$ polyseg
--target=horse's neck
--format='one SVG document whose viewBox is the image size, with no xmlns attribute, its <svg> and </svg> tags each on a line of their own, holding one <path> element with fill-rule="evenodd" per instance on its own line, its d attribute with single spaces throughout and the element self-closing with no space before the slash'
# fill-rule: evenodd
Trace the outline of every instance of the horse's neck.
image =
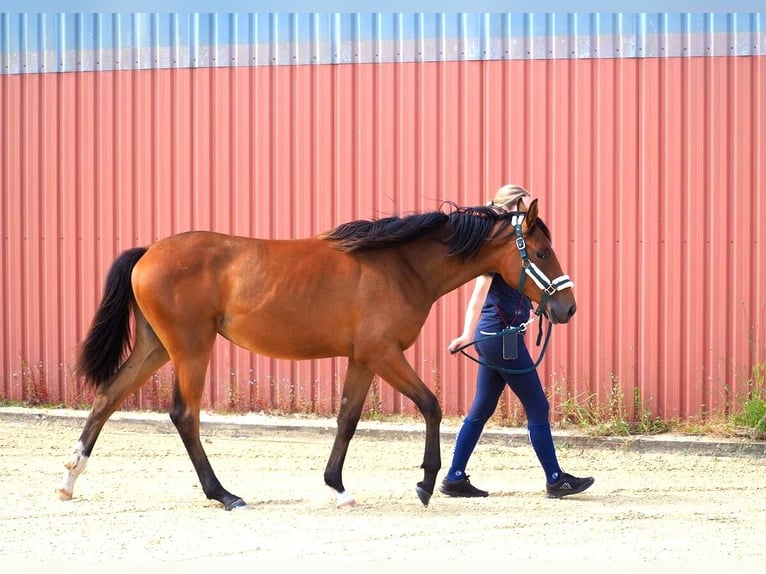
<svg viewBox="0 0 766 574">
<path fill-rule="evenodd" d="M 491 269 L 492 265 L 488 259 L 480 254 L 476 257 L 465 261 L 459 257 L 448 257 L 446 247 L 434 242 L 416 242 L 403 253 L 414 273 L 418 275 L 431 294 L 434 301 Z"/>
</svg>

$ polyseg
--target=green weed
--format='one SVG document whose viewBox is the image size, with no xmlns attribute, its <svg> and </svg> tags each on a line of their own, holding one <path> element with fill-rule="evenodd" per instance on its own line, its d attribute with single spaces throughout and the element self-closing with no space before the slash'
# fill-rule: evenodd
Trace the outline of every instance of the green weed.
<svg viewBox="0 0 766 574">
<path fill-rule="evenodd" d="M 651 415 L 651 411 L 644 403 L 640 387 L 634 385 L 630 404 L 626 403 L 625 397 L 618 377 L 612 373 L 610 391 L 607 404 L 600 403 L 595 395 L 584 397 L 565 397 L 561 402 L 555 417 L 562 426 L 573 425 L 582 429 L 592 436 L 629 436 L 633 434 L 657 434 L 671 431 L 671 424 Z"/>
<path fill-rule="evenodd" d="M 753 366 L 752 371 L 752 375 L 748 383 L 749 392 L 747 398 L 743 401 L 741 411 L 736 413 L 731 417 L 734 424 L 743 428 L 753 438 L 762 438 L 766 436 L 766 363 L 760 363 Z"/>
</svg>

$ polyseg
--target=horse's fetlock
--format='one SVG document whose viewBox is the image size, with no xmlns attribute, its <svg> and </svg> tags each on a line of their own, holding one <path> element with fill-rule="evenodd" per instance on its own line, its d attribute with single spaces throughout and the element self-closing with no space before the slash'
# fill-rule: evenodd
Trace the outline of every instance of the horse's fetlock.
<svg viewBox="0 0 766 574">
<path fill-rule="evenodd" d="M 69 460 L 64 465 L 67 469 L 72 470 L 77 469 L 81 461 L 81 454 L 76 452 L 71 455 Z"/>
<path fill-rule="evenodd" d="M 80 474 L 84 471 L 87 464 L 88 458 L 84 456 L 80 453 L 73 453 L 68 462 L 64 465 L 72 474 L 76 476 Z"/>
<path fill-rule="evenodd" d="M 69 500 L 72 498 L 75 482 L 79 475 L 83 473 L 88 461 L 88 457 L 83 454 L 83 444 L 79 442 L 69 459 L 64 465 L 67 470 L 63 476 L 57 491 L 61 500 Z"/>
<path fill-rule="evenodd" d="M 82 442 L 78 442 L 70 456 L 69 460 L 63 465 L 68 469 L 74 471 L 76 470 L 78 475 L 82 471 L 87 463 L 88 457 L 84 455 L 84 447 Z"/>
<path fill-rule="evenodd" d="M 324 481 L 327 486 L 333 489 L 338 492 L 342 492 L 344 490 L 341 479 L 336 474 L 332 473 L 324 473 Z"/>
</svg>

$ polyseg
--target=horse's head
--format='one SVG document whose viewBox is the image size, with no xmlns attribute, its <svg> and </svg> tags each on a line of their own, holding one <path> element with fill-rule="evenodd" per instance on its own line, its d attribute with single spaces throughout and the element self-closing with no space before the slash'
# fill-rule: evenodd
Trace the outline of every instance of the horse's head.
<svg viewBox="0 0 766 574">
<path fill-rule="evenodd" d="M 538 305 L 549 319 L 554 323 L 567 323 L 576 311 L 576 303 L 572 289 L 573 283 L 564 273 L 553 249 L 549 229 L 538 216 L 537 199 L 533 199 L 528 209 L 520 199 L 514 221 L 515 232 L 510 235 L 516 239 L 510 242 L 510 252 L 507 246 L 500 273 L 508 284 L 514 285 Z"/>
</svg>

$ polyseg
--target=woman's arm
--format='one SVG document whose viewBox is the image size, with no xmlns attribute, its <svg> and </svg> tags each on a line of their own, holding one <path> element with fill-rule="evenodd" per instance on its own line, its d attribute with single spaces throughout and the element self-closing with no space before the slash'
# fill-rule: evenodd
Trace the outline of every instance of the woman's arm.
<svg viewBox="0 0 766 574">
<path fill-rule="evenodd" d="M 448 350 L 453 353 L 460 347 L 471 342 L 481 314 L 481 310 L 484 304 L 492 279 L 492 275 L 480 275 L 475 282 L 474 289 L 467 305 L 464 322 L 464 326 L 461 335 L 451 341 L 448 346 Z"/>
</svg>

